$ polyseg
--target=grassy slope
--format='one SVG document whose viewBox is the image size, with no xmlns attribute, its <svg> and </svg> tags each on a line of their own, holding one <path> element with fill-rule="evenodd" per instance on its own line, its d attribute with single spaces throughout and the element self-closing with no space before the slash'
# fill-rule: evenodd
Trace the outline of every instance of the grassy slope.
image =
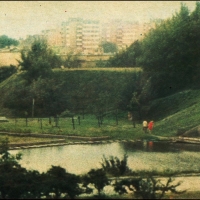
<svg viewBox="0 0 200 200">
<path fill-rule="evenodd" d="M 199 125 L 200 119 L 200 90 L 186 90 L 167 97 L 158 99 L 151 102 L 150 114 L 150 118 L 155 121 L 155 127 L 152 134 L 163 136 L 175 136 L 179 128 L 186 128 L 188 129 Z M 100 129 L 97 124 L 97 120 L 86 117 L 86 121 L 88 120 L 94 125 L 90 126 L 88 124 L 79 128 L 77 126 L 76 130 L 73 130 L 70 123 L 68 130 L 62 130 L 67 134 L 72 134 L 92 136 L 93 135 L 97 136 L 104 135 L 109 135 L 114 137 L 112 138 L 127 139 L 133 139 L 141 137 L 145 137 L 141 129 L 141 124 L 137 125 L 134 129 L 131 122 L 127 120 L 127 113 L 124 113 L 123 117 L 120 120 L 118 126 L 114 126 L 115 122 L 114 120 L 110 125 L 110 121 L 107 125 L 103 125 Z M 18 76 L 16 80 L 16 74 L 15 74 L 0 84 L 0 88 L 9 89 L 9 84 L 15 84 L 15 80 L 21 81 Z M 50 132 L 58 132 L 54 129 Z"/>
<path fill-rule="evenodd" d="M 154 134 L 164 136 L 175 136 L 179 128 L 184 128 L 188 129 L 196 126 L 199 125 L 200 119 L 200 90 L 186 90 L 188 91 L 183 91 L 167 97 L 166 98 L 158 99 L 152 102 L 151 112 L 152 114 L 152 119 L 157 119 L 157 121 L 155 121 L 155 125 Z"/>
</svg>

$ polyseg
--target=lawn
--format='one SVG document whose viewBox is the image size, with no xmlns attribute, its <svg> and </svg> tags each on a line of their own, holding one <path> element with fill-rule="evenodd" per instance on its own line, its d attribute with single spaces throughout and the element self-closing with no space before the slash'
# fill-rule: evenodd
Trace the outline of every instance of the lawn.
<svg viewBox="0 0 200 200">
<path fill-rule="evenodd" d="M 50 118 L 44 118 L 40 119 L 36 118 L 25 118 L 9 119 L 9 122 L 1 123 L 0 126 L 0 131 L 3 132 L 27 133 L 32 133 L 55 134 L 62 134 L 67 136 L 70 135 L 96 137 L 104 136 L 108 136 L 112 139 L 122 139 L 126 140 L 137 139 L 147 137 L 142 130 L 142 125 L 137 123 L 134 129 L 133 123 L 126 118 L 126 112 L 116 121 L 115 117 L 110 116 L 103 119 L 103 123 L 99 125 L 97 120 L 95 116 L 91 115 L 86 115 L 84 118 L 80 115 L 80 121 L 77 114 L 74 119 L 74 125 L 72 122 L 72 118 L 68 117 L 64 118 L 59 118 L 57 124 L 54 118 L 48 119 Z"/>
</svg>

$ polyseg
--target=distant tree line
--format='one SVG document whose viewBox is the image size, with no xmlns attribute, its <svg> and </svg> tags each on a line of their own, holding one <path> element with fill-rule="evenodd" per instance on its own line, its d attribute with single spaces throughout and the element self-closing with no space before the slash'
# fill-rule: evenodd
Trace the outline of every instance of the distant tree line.
<svg viewBox="0 0 200 200">
<path fill-rule="evenodd" d="M 19 43 L 19 41 L 8 37 L 9 36 L 3 35 L 1 35 L 0 38 L 0 48 L 4 48 L 8 46 L 9 47 L 13 45 L 13 46 L 17 46 Z"/>
</svg>

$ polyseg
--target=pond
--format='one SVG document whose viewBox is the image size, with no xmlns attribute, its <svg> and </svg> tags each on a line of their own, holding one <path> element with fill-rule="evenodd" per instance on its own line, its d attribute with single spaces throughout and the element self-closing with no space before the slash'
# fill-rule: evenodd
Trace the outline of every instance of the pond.
<svg viewBox="0 0 200 200">
<path fill-rule="evenodd" d="M 80 174 L 87 173 L 91 169 L 101 167 L 100 163 L 102 160 L 104 154 L 107 159 L 111 156 L 117 157 L 121 159 L 123 158 L 124 154 L 128 154 L 128 165 L 131 169 L 136 170 L 156 170 L 161 171 L 169 169 L 174 170 L 199 170 L 200 166 L 200 154 L 199 156 L 200 149 L 200 145 L 177 143 L 158 142 L 148 141 L 141 142 L 117 142 L 102 144 L 83 144 L 59 146 L 30 149 L 16 150 L 11 150 L 10 152 L 15 154 L 19 152 L 23 154 L 20 164 L 28 169 L 38 170 L 40 172 L 46 172 L 52 165 L 56 166 L 60 166 L 66 169 L 69 173 Z"/>
</svg>

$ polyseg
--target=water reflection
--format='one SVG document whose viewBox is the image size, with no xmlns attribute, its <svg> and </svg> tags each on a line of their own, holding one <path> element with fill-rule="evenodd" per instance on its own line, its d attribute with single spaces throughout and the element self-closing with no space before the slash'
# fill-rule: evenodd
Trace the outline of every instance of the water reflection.
<svg viewBox="0 0 200 200">
<path fill-rule="evenodd" d="M 156 141 L 149 141 L 145 140 L 142 142 L 137 142 L 133 143 L 133 142 L 122 143 L 123 148 L 127 151 L 135 152 L 136 151 L 154 152 L 167 152 L 165 153 L 173 152 L 175 153 L 183 151 L 200 152 L 200 145 L 195 144 L 183 143 L 164 142 Z"/>
<path fill-rule="evenodd" d="M 142 141 L 144 142 L 132 142 L 104 144 L 80 145 L 69 145 L 57 147 L 51 147 L 31 149 L 27 149 L 21 150 L 23 157 L 21 161 L 22 166 L 26 167 L 28 169 L 35 169 L 41 172 L 45 172 L 53 165 L 58 165 L 67 169 L 68 172 L 78 174 L 86 173 L 91 169 L 101 167 L 100 163 L 104 154 L 108 159 L 110 155 L 122 159 L 125 152 L 128 156 L 128 166 L 134 170 L 163 170 L 167 169 L 178 170 L 184 170 L 188 169 L 198 170 L 200 165 L 200 161 L 199 156 L 200 146 L 196 145 L 182 144 L 168 143 L 164 142 Z M 10 152 L 16 153 L 19 151 L 14 150 Z"/>
</svg>

